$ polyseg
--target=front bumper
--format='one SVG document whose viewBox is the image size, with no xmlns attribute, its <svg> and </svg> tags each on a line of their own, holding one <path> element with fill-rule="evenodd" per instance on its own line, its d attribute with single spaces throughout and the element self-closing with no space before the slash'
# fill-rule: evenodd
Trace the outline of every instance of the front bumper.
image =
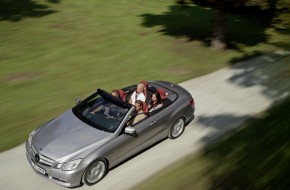
<svg viewBox="0 0 290 190">
<path fill-rule="evenodd" d="M 30 165 L 37 174 L 59 185 L 66 187 L 73 187 L 80 186 L 81 184 L 82 176 L 86 168 L 87 167 L 80 163 L 78 167 L 75 170 L 71 171 L 64 171 L 60 169 L 55 169 L 56 163 L 55 163 L 51 166 L 47 166 L 43 164 L 39 163 L 35 161 L 34 160 L 31 155 L 31 148 L 27 141 L 26 143 L 26 155 Z M 32 162 L 37 166 L 45 170 L 45 174 L 43 174 L 34 169 L 32 165 Z"/>
</svg>

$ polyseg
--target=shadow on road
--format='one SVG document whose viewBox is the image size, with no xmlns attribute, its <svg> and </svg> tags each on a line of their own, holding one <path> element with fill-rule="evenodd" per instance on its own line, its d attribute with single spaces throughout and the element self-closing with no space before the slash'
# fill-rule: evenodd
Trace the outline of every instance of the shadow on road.
<svg viewBox="0 0 290 190">
<path fill-rule="evenodd" d="M 265 98 L 271 101 L 273 106 L 278 104 L 290 95 L 290 52 L 283 51 L 279 51 L 267 55 L 263 55 L 240 63 L 232 65 L 231 68 L 234 71 L 232 75 L 227 78 L 226 80 L 235 86 L 238 86 L 242 89 L 257 87 L 260 89 L 260 96 Z M 224 134 L 234 129 L 253 116 L 247 115 L 235 115 L 232 113 L 223 113 L 221 110 L 221 113 L 216 115 L 198 115 L 195 122 L 206 128 L 212 128 L 211 133 L 202 139 L 201 141 L 207 144 L 216 140 Z M 252 105 L 242 105 L 248 107 L 248 110 L 251 110 Z M 238 94 L 232 94 L 232 96 L 239 96 L 239 92 L 235 92 Z M 241 103 L 242 102 L 237 102 L 237 105 Z"/>
<path fill-rule="evenodd" d="M 271 108 L 255 116 L 245 115 L 236 115 L 229 113 L 224 113 L 212 115 L 202 115 L 198 116 L 195 122 L 201 126 L 211 129 L 209 134 L 202 138 L 201 142 L 207 145 L 203 156 L 213 162 L 207 172 L 211 177 L 210 189 L 226 189 L 224 190 L 236 189 L 262 189 L 288 189 L 290 186 L 289 180 L 285 180 L 290 169 L 289 160 L 290 156 L 289 151 L 290 144 L 288 135 L 290 134 L 289 120 L 290 102 L 290 52 L 279 51 L 270 54 L 257 57 L 241 63 L 232 65 L 231 68 L 236 72 L 226 80 L 229 83 L 244 89 L 258 86 L 261 90 L 260 93 L 261 97 L 265 97 L 273 103 Z M 250 108 L 254 105 L 246 105 Z"/>
<path fill-rule="evenodd" d="M 273 53 L 265 55 L 260 56 L 231 66 L 237 73 L 229 78 L 228 81 L 244 88 L 247 88 L 257 86 L 261 86 L 263 89 L 263 94 L 275 101 L 279 101 L 279 100 L 284 98 L 289 95 L 290 89 L 290 81 L 289 83 L 290 75 L 290 51 L 278 51 Z"/>
<path fill-rule="evenodd" d="M 289 189 L 290 183 L 288 179 L 288 175 L 290 170 L 290 142 L 289 138 L 290 130 L 289 124 L 290 98 L 287 98 L 284 102 L 273 107 L 265 111 L 265 113 L 258 118 L 254 118 L 250 119 L 244 124 L 244 128 L 238 130 L 235 134 L 228 137 L 213 145 L 206 150 L 203 155 L 205 157 L 211 161 L 211 165 L 208 169 L 207 173 L 211 176 L 210 189 L 223 189 L 227 190 L 234 189 Z"/>
<path fill-rule="evenodd" d="M 207 116 L 199 116 L 196 120 L 195 122 L 199 124 L 200 126 L 204 126 L 206 128 L 211 128 L 212 130 L 207 135 L 203 137 L 200 141 L 206 145 L 208 145 L 214 143 L 225 134 L 232 131 L 236 129 L 236 127 L 240 125 L 246 120 L 250 118 L 250 116 L 236 116 L 229 114 L 219 114 L 221 115 Z"/>
</svg>

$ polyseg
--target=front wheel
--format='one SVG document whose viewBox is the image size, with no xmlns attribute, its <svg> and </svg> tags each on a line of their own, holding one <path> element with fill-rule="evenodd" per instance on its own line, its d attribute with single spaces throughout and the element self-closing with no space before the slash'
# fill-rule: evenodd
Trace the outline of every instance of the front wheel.
<svg viewBox="0 0 290 190">
<path fill-rule="evenodd" d="M 97 183 L 98 182 L 103 178 L 104 178 L 108 171 L 108 169 L 106 161 L 103 159 L 98 159 L 89 165 L 89 166 L 86 170 L 83 176 L 83 180 L 85 184 L 90 186 Z"/>
<path fill-rule="evenodd" d="M 178 118 L 173 124 L 170 129 L 168 135 L 169 138 L 172 139 L 178 138 L 184 131 L 185 127 L 185 123 L 183 118 Z"/>
</svg>

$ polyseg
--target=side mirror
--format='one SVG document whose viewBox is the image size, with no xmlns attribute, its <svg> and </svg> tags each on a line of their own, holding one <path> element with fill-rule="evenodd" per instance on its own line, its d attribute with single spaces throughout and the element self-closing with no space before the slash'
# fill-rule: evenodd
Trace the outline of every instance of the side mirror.
<svg viewBox="0 0 290 190">
<path fill-rule="evenodd" d="M 76 103 L 79 104 L 82 100 L 81 99 L 77 97 L 76 99 Z"/>
<path fill-rule="evenodd" d="M 125 134 L 131 135 L 132 136 L 137 136 L 137 133 L 135 128 L 133 127 L 128 126 L 128 127 L 125 128 Z"/>
</svg>

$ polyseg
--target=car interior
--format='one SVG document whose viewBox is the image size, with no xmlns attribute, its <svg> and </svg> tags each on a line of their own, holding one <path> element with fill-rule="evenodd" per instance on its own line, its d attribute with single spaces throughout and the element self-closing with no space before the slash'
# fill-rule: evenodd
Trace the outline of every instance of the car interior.
<svg viewBox="0 0 290 190">
<path fill-rule="evenodd" d="M 146 100 L 143 105 L 143 113 L 144 111 L 147 115 L 148 116 L 155 114 L 161 110 L 165 108 L 175 101 L 177 97 L 177 94 L 174 92 L 161 86 L 157 85 L 158 84 L 142 81 L 140 82 L 143 83 L 145 87 L 144 94 L 146 96 Z M 163 106 L 157 110 L 153 111 L 154 112 L 148 112 L 148 105 L 150 101 L 151 97 L 152 94 L 157 91 L 160 95 L 162 100 Z M 133 85 L 120 90 L 122 91 L 122 96 L 120 92 L 120 95 L 121 99 L 127 102 L 129 102 L 131 96 L 136 89 L 136 86 L 138 85 Z"/>
</svg>

